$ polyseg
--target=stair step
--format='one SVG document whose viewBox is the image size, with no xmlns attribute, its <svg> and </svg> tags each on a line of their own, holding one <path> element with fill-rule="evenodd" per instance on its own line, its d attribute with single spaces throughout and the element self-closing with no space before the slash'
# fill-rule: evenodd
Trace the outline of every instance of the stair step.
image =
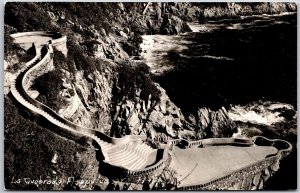
<svg viewBox="0 0 300 193">
<path fill-rule="evenodd" d="M 113 161 L 112 161 L 115 165 L 119 165 L 124 167 L 127 168 L 128 168 L 128 166 L 133 164 L 134 163 L 139 161 L 139 159 L 135 157 L 133 157 L 129 159 L 125 159 L 122 161 L 117 161 L 119 162 Z"/>
<path fill-rule="evenodd" d="M 111 156 L 120 155 L 121 155 L 127 151 L 128 151 L 128 146 L 127 146 L 124 148 L 120 149 L 120 151 L 110 152 L 107 153 Z"/>
<path fill-rule="evenodd" d="M 109 153 L 112 154 L 118 152 L 119 152 L 127 148 L 127 146 L 125 145 L 121 145 L 123 146 L 117 146 L 112 148 Z"/>
<path fill-rule="evenodd" d="M 131 160 L 132 160 L 136 158 L 140 158 L 138 155 L 133 152 L 130 153 L 123 157 L 119 157 L 119 159 L 113 159 L 113 160 L 118 162 L 116 163 L 123 164 L 130 161 Z"/>
<path fill-rule="evenodd" d="M 128 160 L 125 164 L 124 162 L 124 166 L 127 168 L 131 168 L 129 167 L 133 165 L 136 163 L 140 163 L 138 162 L 144 161 L 142 160 L 138 157 L 135 158 L 130 160 Z"/>
<path fill-rule="evenodd" d="M 141 144 L 137 146 L 139 147 L 136 148 L 136 152 L 140 154 L 143 148 L 143 145 Z"/>
<path fill-rule="evenodd" d="M 142 160 L 138 162 L 137 162 L 129 167 L 130 170 L 138 170 L 142 168 L 144 166 L 147 161 L 147 159 L 144 159 Z"/>
<path fill-rule="evenodd" d="M 127 150 L 121 154 L 115 154 L 114 156 L 110 155 L 109 155 L 111 159 L 112 160 L 120 162 L 121 161 L 125 159 L 129 156 L 133 156 L 134 154 L 134 152 Z"/>
<path fill-rule="evenodd" d="M 116 154 L 112 154 L 108 153 L 108 155 L 111 159 L 112 160 L 118 160 L 123 158 L 127 155 L 130 154 L 130 151 L 126 149 L 125 150 L 121 152 Z"/>
</svg>

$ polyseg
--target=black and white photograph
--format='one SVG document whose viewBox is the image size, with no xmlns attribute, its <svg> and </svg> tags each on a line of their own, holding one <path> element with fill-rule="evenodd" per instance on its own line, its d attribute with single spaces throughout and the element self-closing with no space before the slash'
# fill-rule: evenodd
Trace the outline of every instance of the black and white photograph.
<svg viewBox="0 0 300 193">
<path fill-rule="evenodd" d="M 4 2 L 4 61 L 3 65 L 4 123 L 4 189 L 11 191 L 61 191 L 65 190 L 92 191 L 150 191 L 253 190 L 283 190 L 288 191 L 297 189 L 297 2 L 291 2 L 100 2 L 69 2 L 65 1 L 43 2 L 11 2 Z"/>
</svg>

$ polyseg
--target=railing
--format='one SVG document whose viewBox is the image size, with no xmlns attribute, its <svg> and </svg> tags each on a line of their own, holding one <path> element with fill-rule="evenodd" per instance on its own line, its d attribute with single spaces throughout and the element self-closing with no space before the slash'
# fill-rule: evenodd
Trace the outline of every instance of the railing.
<svg viewBox="0 0 300 193">
<path fill-rule="evenodd" d="M 169 165 L 170 162 L 169 162 L 171 158 L 169 152 L 169 147 L 167 146 L 165 146 L 163 154 L 162 159 L 152 166 L 148 167 L 144 169 L 139 170 L 131 171 L 128 170 L 128 175 L 130 176 L 134 176 L 143 174 L 157 171 L 158 170 L 162 169 L 168 165 Z"/>
<path fill-rule="evenodd" d="M 58 32 L 48 31 L 36 31 L 32 32 L 23 32 L 12 34 L 11 33 L 11 37 L 12 37 L 15 39 L 23 37 L 34 36 L 39 36 L 43 37 L 43 36 L 52 38 L 51 39 L 52 43 L 53 46 L 57 47 L 58 50 L 62 51 L 62 53 L 66 55 L 67 53 L 66 42 L 67 44 L 67 38 L 68 37 L 64 36 Z M 44 42 L 44 46 L 45 45 L 49 42 Z M 61 46 L 63 47 L 60 47 Z"/>
<path fill-rule="evenodd" d="M 36 49 L 37 52 L 35 57 L 25 65 L 28 66 L 22 70 L 16 77 L 13 82 L 11 89 L 13 96 L 24 106 L 34 112 L 41 115 L 53 124 L 59 127 L 64 129 L 67 133 L 70 133 L 76 136 L 86 136 L 92 139 L 97 144 L 97 137 L 102 140 L 109 143 L 116 144 L 120 144 L 134 140 L 145 140 L 147 136 L 143 135 L 135 136 L 137 135 L 128 135 L 121 138 L 113 138 L 99 131 L 83 127 L 75 124 L 68 120 L 63 118 L 49 107 L 38 101 L 30 97 L 29 93 L 26 88 L 29 81 L 31 81 L 28 77 L 34 74 L 34 71 L 38 71 L 43 66 L 47 64 L 51 61 L 50 53 L 48 48 L 45 44 L 41 49 Z M 41 32 L 26 32 L 19 34 L 14 34 L 13 37 L 16 37 L 32 35 L 37 35 L 41 34 L 45 35 L 47 33 Z M 65 37 L 63 37 L 51 42 L 59 46 L 60 41 L 65 41 Z M 21 80 L 21 84 L 17 90 L 18 84 Z M 102 151 L 102 152 L 106 158 L 106 153 Z M 102 146 L 98 143 L 99 147 Z M 39 58 L 42 57 L 41 61 Z"/>
<path fill-rule="evenodd" d="M 47 46 L 45 46 L 41 49 L 45 49 L 45 53 L 37 54 L 33 59 L 26 63 L 26 68 L 20 71 L 13 81 L 11 88 L 12 95 L 25 107 L 47 119 L 48 121 L 69 133 L 76 136 L 86 136 L 90 138 L 101 148 L 101 144 L 97 142 L 98 138 L 106 142 L 114 144 L 120 144 L 135 140 L 145 140 L 147 136 L 143 135 L 139 136 L 133 135 L 129 135 L 122 138 L 114 138 L 96 130 L 83 127 L 75 124 L 68 120 L 63 118 L 49 107 L 38 101 L 30 97 L 29 92 L 25 89 L 30 74 L 39 69 L 44 65 L 48 63 L 52 60 L 51 55 Z M 190 141 L 183 139 L 170 140 L 164 148 L 164 152 L 161 160 L 160 160 L 154 165 L 144 169 L 134 171 L 119 167 L 127 172 L 128 177 L 155 172 L 159 171 L 170 164 L 171 158 L 168 150 L 172 150 L 173 146 L 181 142 L 182 142 L 189 148 L 197 146 L 218 145 L 224 145 L 228 144 L 235 145 L 252 145 L 260 137 L 255 137 L 251 140 L 227 138 L 218 138 L 204 139 L 196 141 Z M 255 166 L 269 162 L 271 163 L 280 158 L 287 155 L 291 151 L 292 147 L 291 144 L 282 140 L 270 140 L 265 138 L 263 139 L 275 142 L 281 141 L 280 142 L 288 145 L 288 148 L 284 149 L 280 149 L 276 155 L 259 162 L 238 170 L 229 175 L 219 178 L 214 179 L 209 182 L 204 184 L 182 187 L 180 189 L 206 188 L 216 183 L 226 179 L 232 178 L 232 176 Z M 48 34 L 54 35 L 59 38 L 53 41 L 54 44 L 59 45 L 66 40 L 64 36 L 58 36 L 58 34 L 47 32 L 26 32 L 18 34 L 13 34 L 12 37 L 17 37 L 29 35 Z M 107 157 L 106 152 L 102 151 L 104 157 Z M 43 50 L 36 49 L 37 53 Z M 18 87 L 19 82 L 22 84 Z M 41 55 L 42 59 L 38 59 Z"/>
<path fill-rule="evenodd" d="M 253 145 L 253 141 L 249 139 L 245 139 L 229 138 L 210 138 L 208 139 L 203 139 L 195 141 L 189 141 L 185 139 L 178 139 L 172 140 L 171 144 L 174 146 L 175 145 L 182 143 L 183 146 L 185 146 L 185 148 L 200 147 L 210 146 L 225 145 L 234 145 L 245 146 L 249 146 Z"/>
<path fill-rule="evenodd" d="M 57 46 L 63 44 L 67 42 L 67 37 L 66 36 L 62 36 L 62 37 L 58 39 L 54 39 L 52 42 L 53 47 L 54 46 Z"/>
<path fill-rule="evenodd" d="M 244 177 L 255 174 L 269 166 L 276 163 L 278 161 L 289 154 L 290 153 L 292 149 L 292 145 L 290 143 L 283 140 L 273 139 L 268 139 L 265 137 L 260 136 L 256 136 L 251 139 L 252 140 L 254 145 L 257 139 L 262 138 L 271 142 L 281 142 L 285 143 L 288 147 L 284 149 L 279 149 L 276 155 L 266 158 L 265 159 L 244 167 L 237 170 L 228 175 L 210 180 L 209 181 L 209 182 L 196 185 L 184 186 L 179 188 L 179 190 L 215 190 L 216 188 L 223 189 L 224 189 L 225 185 L 223 184 L 229 184 L 228 188 L 229 187 L 235 182 L 237 182 L 243 179 Z"/>
<path fill-rule="evenodd" d="M 140 140 L 142 141 L 147 139 L 147 136 L 145 135 L 125 135 L 124 137 L 120 138 L 112 138 L 112 140 L 111 140 L 113 144 L 123 144 L 127 142 Z"/>
<path fill-rule="evenodd" d="M 278 152 L 277 154 L 283 155 L 281 156 L 284 157 L 288 155 L 292 150 L 292 146 L 291 143 L 288 142 L 284 140 L 276 139 L 269 139 L 265 137 L 261 136 L 254 136 L 252 139 L 255 145 L 256 143 L 257 145 L 257 139 L 261 138 L 261 139 L 271 142 L 271 145 L 275 146 L 278 150 Z M 285 147 L 280 147 L 277 145 L 282 145 Z"/>
<path fill-rule="evenodd" d="M 68 120 L 64 118 L 63 118 L 49 107 L 38 101 L 30 97 L 29 92 L 28 94 L 27 90 L 23 89 L 22 93 L 26 99 L 27 100 L 35 106 L 50 114 L 52 116 L 59 121 L 60 121 L 70 127 L 71 127 L 77 131 L 91 134 L 95 135 L 101 139 L 102 140 L 110 143 L 114 143 L 120 139 L 116 138 L 113 138 L 101 132 L 96 130 L 83 127 L 75 124 Z M 50 58 L 50 54 L 48 49 L 46 49 L 46 53 L 42 60 L 28 70 L 24 75 L 22 79 L 22 89 L 27 84 L 26 82 L 27 78 L 34 70 L 38 70 L 41 66 L 45 64 L 45 62 L 49 62 Z M 136 136 L 125 136 L 125 138 L 131 139 L 140 138 L 140 139 L 144 137 L 145 136 L 134 137 Z M 42 47 L 45 48 L 47 47 Z"/>
<path fill-rule="evenodd" d="M 65 40 L 66 36 L 62 36 L 59 32 L 47 31 L 36 31 L 32 32 L 21 32 L 9 35 L 13 38 L 17 38 L 25 36 L 45 36 L 50 37 L 55 40 L 52 40 L 56 42 L 60 42 L 60 43 Z M 65 39 L 60 39 L 63 38 Z"/>
</svg>

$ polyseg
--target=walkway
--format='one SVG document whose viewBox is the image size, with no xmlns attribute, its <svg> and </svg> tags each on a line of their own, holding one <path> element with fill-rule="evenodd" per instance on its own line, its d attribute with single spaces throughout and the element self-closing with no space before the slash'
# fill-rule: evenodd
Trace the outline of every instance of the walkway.
<svg viewBox="0 0 300 193">
<path fill-rule="evenodd" d="M 37 53 L 34 59 L 26 63 L 26 67 L 18 74 L 11 87 L 11 91 L 13 95 L 22 105 L 36 113 L 40 114 L 53 124 L 61 128 L 64 132 L 76 134 L 76 136 L 80 135 L 84 135 L 89 137 L 96 141 L 101 148 L 105 161 L 109 164 L 125 168 L 125 169 L 133 171 L 142 171 L 146 166 L 154 164 L 157 151 L 142 141 L 143 136 L 127 136 L 122 139 L 117 139 L 119 143 L 116 143 L 116 139 L 107 136 L 101 132 L 79 126 L 60 116 L 49 107 L 41 103 L 30 97 L 25 87 L 25 82 L 30 81 L 28 77 L 35 77 L 34 71 L 39 71 L 42 65 L 48 65 L 51 60 L 50 55 L 52 52 L 52 45 L 46 46 L 50 40 L 55 40 L 51 37 L 43 34 L 48 34 L 46 32 L 26 32 L 24 33 L 14 34 L 15 42 L 21 45 L 25 49 L 32 47 L 33 41 L 36 47 Z M 42 54 L 41 50 L 46 52 Z M 104 140 L 109 140 L 109 143 Z M 65 40 L 61 38 L 63 42 Z"/>
<path fill-rule="evenodd" d="M 32 45 L 33 42 L 35 44 L 37 48 L 47 44 L 50 41 L 48 40 L 52 40 L 52 37 L 46 36 L 35 35 L 31 36 L 24 36 L 15 38 L 15 43 L 19 44 L 23 49 L 28 50 Z"/>
<path fill-rule="evenodd" d="M 258 143 L 253 144 L 251 140 L 247 140 L 228 138 L 222 138 L 208 139 L 191 142 L 184 140 L 177 140 L 169 141 L 169 145 L 181 142 L 192 148 L 181 149 L 176 146 L 173 148 L 172 159 L 169 155 L 169 146 L 165 146 L 162 158 L 158 161 L 156 157 L 158 150 L 152 148 L 144 142 L 146 136 L 129 135 L 122 138 L 112 138 L 98 131 L 77 125 L 60 116 L 49 107 L 41 103 L 30 97 L 24 85 L 30 79 L 27 77 L 35 77 L 32 73 L 37 72 L 42 68 L 48 65 L 52 59 L 50 56 L 52 52 L 52 45 L 45 46 L 51 37 L 44 37 L 42 34 L 40 37 L 21 35 L 17 39 L 18 43 L 25 47 L 31 47 L 33 40 L 37 47 L 37 54 L 35 58 L 27 63 L 25 68 L 19 73 L 11 87 L 12 94 L 23 106 L 44 117 L 53 124 L 59 127 L 63 131 L 71 134 L 77 137 L 87 136 L 94 140 L 98 149 L 100 147 L 107 163 L 124 168 L 128 174 L 134 176 L 148 174 L 155 172 L 169 165 L 171 159 L 172 161 L 170 167 L 177 172 L 177 178 L 180 183 L 178 187 L 197 185 L 209 182 L 214 183 L 217 178 L 221 178 L 245 167 L 251 166 L 253 164 L 263 160 L 269 155 L 275 155 L 270 158 L 281 159 L 281 156 L 286 156 L 291 150 L 291 144 L 282 140 L 271 140 L 261 137 Z M 199 144 L 205 145 L 205 148 L 198 148 Z M 41 52 L 42 48 L 45 51 Z M 261 144 L 261 146 L 254 145 Z M 230 145 L 235 144 L 235 146 Z"/>
<path fill-rule="evenodd" d="M 170 167 L 178 172 L 177 177 L 179 182 L 181 180 L 179 187 L 184 186 L 188 186 L 192 185 L 203 184 L 212 180 L 229 174 L 241 168 L 265 159 L 266 155 L 276 154 L 278 150 L 274 147 L 270 146 L 255 146 L 243 147 L 235 146 L 226 145 L 222 146 L 211 146 L 203 148 L 197 148 L 181 149 L 175 146 L 173 150 L 172 161 Z"/>
</svg>

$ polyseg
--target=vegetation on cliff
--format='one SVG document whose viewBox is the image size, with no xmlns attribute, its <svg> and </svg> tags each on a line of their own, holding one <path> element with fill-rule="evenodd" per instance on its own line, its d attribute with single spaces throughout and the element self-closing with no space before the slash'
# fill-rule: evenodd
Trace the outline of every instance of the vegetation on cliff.
<svg viewBox="0 0 300 193">
<path fill-rule="evenodd" d="M 259 2 L 226 2 L 210 3 L 212 2 L 198 3 L 200 2 L 194 3 L 193 1 L 192 5 L 198 8 L 197 11 L 197 19 L 202 22 L 208 19 L 213 20 L 211 19 L 218 20 L 226 18 L 238 18 L 242 16 L 249 15 L 272 14 L 278 14 L 284 12 L 294 12 L 298 9 L 295 3 L 291 3 L 269 2 L 263 2 L 265 3 Z"/>
<path fill-rule="evenodd" d="M 8 61 L 12 61 L 10 65 L 5 65 L 3 69 L 9 72 L 14 73 L 21 69 L 23 66 L 23 64 L 27 62 L 33 58 L 34 56 L 29 53 L 28 53 L 17 44 L 14 43 L 12 37 L 10 37 L 10 32 L 9 34 L 10 29 L 6 26 L 5 25 L 4 40 L 4 60 Z"/>
<path fill-rule="evenodd" d="M 52 3 L 6 2 L 5 7 L 5 31 L 4 60 L 9 64 L 6 70 L 14 73 L 23 66 L 18 61 L 25 62 L 31 59 L 18 45 L 14 44 L 9 34 L 17 32 L 34 31 L 57 31 L 68 37 L 67 47 L 68 51 L 67 56 L 54 49 L 54 63 L 55 71 L 49 72 L 36 79 L 33 88 L 39 91 L 39 95 L 37 99 L 57 111 L 61 108 L 69 104 L 61 94 L 65 81 L 71 84 L 73 93 L 70 99 L 79 98 L 80 103 L 75 114 L 65 116 L 77 124 L 97 129 L 111 135 L 120 137 L 127 134 L 147 134 L 149 139 L 164 142 L 169 138 L 179 138 L 196 139 L 208 137 L 229 137 L 235 130 L 234 124 L 227 119 L 227 112 L 222 109 L 214 112 L 204 108 L 200 109 L 194 117 L 185 118 L 179 109 L 153 80 L 148 69 L 145 65 L 132 62 L 130 57 L 138 55 L 140 51 L 138 47 L 141 42 L 141 34 L 163 34 L 170 35 L 190 31 L 185 21 L 201 20 L 208 18 L 217 18 L 253 13 L 240 4 L 213 4 L 209 7 L 205 4 L 175 3 L 152 3 L 145 12 L 146 3 L 88 3 L 60 2 Z M 23 113 L 19 114 L 15 104 L 11 99 L 10 95 L 5 95 L 5 161 L 6 189 L 20 189 L 61 190 L 65 186 L 28 186 L 24 184 L 19 185 L 10 183 L 12 179 L 28 177 L 38 180 L 40 176 L 47 178 L 60 177 L 64 179 L 71 177 L 79 178 L 84 175 L 97 174 L 97 166 L 88 168 L 97 162 L 93 151 L 59 136 L 52 132 L 39 126 L 34 119 L 30 119 Z M 59 164 L 50 163 L 55 153 L 59 156 Z M 286 5 L 277 10 L 296 10 L 293 6 Z M 274 9 L 270 9 L 266 3 L 264 7 L 270 14 Z M 233 14 L 231 10 L 239 10 Z M 85 187 L 86 190 L 94 187 Z"/>
<path fill-rule="evenodd" d="M 47 129 L 40 126 L 37 123 L 30 121 L 30 113 L 23 110 L 19 110 L 13 100 L 5 97 L 4 104 L 5 108 L 4 113 L 5 114 L 4 119 L 5 124 L 4 135 L 5 139 L 4 143 L 5 149 L 4 157 L 5 173 L 5 188 L 13 190 L 62 190 L 67 184 L 68 177 L 74 177 L 75 179 L 79 179 L 83 176 L 89 174 L 89 178 L 94 178 L 98 168 L 95 166 L 91 167 L 89 172 L 87 166 L 92 163 L 97 165 L 98 163 L 95 159 L 95 151 L 91 150 L 84 146 L 61 137 Z M 42 184 L 34 181 L 41 180 L 39 179 L 53 181 L 57 180 L 58 184 Z M 59 180 L 63 180 L 63 182 L 59 184 Z M 56 154 L 56 160 L 53 160 Z M 93 173 L 88 173 L 93 170 Z M 19 113 L 23 115 L 22 117 Z"/>
<path fill-rule="evenodd" d="M 145 65 L 133 67 L 129 67 L 122 65 L 118 71 L 119 75 L 116 87 L 115 87 L 117 91 L 113 95 L 113 97 L 121 97 L 118 99 L 127 99 L 135 101 L 137 96 L 137 92 L 140 91 L 139 96 L 139 98 L 143 100 L 147 100 L 150 94 L 155 102 L 160 100 L 160 94 L 161 96 L 160 90 L 156 87 L 151 79 L 151 77 L 149 72 L 149 68 Z"/>
<path fill-rule="evenodd" d="M 61 89 L 62 82 L 61 77 L 61 72 L 57 70 L 54 70 L 42 75 L 36 79 L 34 84 L 32 88 L 39 91 L 39 95 L 37 99 L 38 100 L 44 104 L 48 106 L 50 106 L 56 111 L 64 105 L 64 100 L 59 94 L 59 93 Z"/>
</svg>

